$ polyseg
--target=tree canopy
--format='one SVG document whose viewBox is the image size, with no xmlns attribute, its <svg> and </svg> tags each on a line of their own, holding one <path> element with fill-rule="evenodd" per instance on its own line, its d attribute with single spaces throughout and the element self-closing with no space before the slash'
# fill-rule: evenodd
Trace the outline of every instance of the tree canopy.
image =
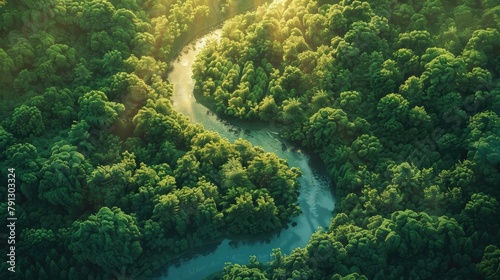
<svg viewBox="0 0 500 280">
<path fill-rule="evenodd" d="M 221 116 L 273 125 L 282 137 L 303 150 L 319 155 L 324 164 L 337 200 L 329 227 L 316 231 L 306 245 L 285 255 L 276 247 L 269 263 L 261 263 L 253 256 L 247 264 L 228 263 L 217 275 L 224 279 L 483 279 L 498 279 L 500 237 L 499 210 L 500 154 L 500 30 L 499 6 L 496 0 L 468 1 L 433 0 L 396 2 L 385 0 L 368 1 L 288 0 L 259 5 L 269 1 L 205 0 L 171 1 L 61 0 L 0 1 L 0 175 L 12 181 L 11 169 L 16 175 L 16 279 L 69 279 L 154 278 L 182 254 L 228 237 L 277 232 L 301 211 L 298 205 L 300 169 L 290 167 L 286 161 L 242 139 L 233 142 L 190 121 L 175 110 L 170 99 L 174 87 L 166 80 L 171 61 L 191 39 L 226 19 L 219 42 L 206 44 L 193 66 L 196 96 Z M 8 192 L 0 192 L 3 219 L 7 219 Z M 0 264 L 0 279 L 11 279 L 7 261 Z"/>
<path fill-rule="evenodd" d="M 250 268 L 270 279 L 391 279 L 402 278 L 419 279 L 464 277 L 469 278 L 494 277 L 497 265 L 493 260 L 499 240 L 497 219 L 491 218 L 498 210 L 499 191 L 498 128 L 498 57 L 499 21 L 497 8 L 489 1 L 432 1 L 396 3 L 388 1 L 322 1 L 291 0 L 273 3 L 225 23 L 219 44 L 211 44 L 200 53 L 194 66 L 195 92 L 227 117 L 259 121 L 279 127 L 281 136 L 320 155 L 334 184 L 333 191 L 339 197 L 329 229 L 317 232 L 306 246 L 287 255 L 273 254 L 274 261 L 259 266 L 227 264 L 222 276 L 249 275 Z"/>
</svg>

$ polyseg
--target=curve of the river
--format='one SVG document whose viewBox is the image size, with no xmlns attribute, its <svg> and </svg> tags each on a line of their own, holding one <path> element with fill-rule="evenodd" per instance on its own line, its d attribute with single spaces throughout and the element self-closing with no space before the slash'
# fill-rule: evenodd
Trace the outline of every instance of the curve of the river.
<svg viewBox="0 0 500 280">
<path fill-rule="evenodd" d="M 176 110 L 190 117 L 191 122 L 203 124 L 206 129 L 218 132 L 222 136 L 227 138 L 232 142 L 239 138 L 244 138 L 256 146 L 261 146 L 265 151 L 275 153 L 280 157 L 286 160 L 290 166 L 300 168 L 302 173 L 299 203 L 303 213 L 291 221 L 297 223 L 295 227 L 290 226 L 279 233 L 265 239 L 250 241 L 238 241 L 226 239 L 219 243 L 202 249 L 179 260 L 176 265 L 170 266 L 163 279 L 201 279 L 223 269 L 225 262 L 242 263 L 247 263 L 250 256 L 255 255 L 262 264 L 270 260 L 270 254 L 273 248 L 281 248 L 282 253 L 289 254 L 294 248 L 305 246 L 313 233 L 320 227 L 328 227 L 334 205 L 334 201 L 330 189 L 330 185 L 326 175 L 322 174 L 319 159 L 312 157 L 288 145 L 279 137 L 277 132 L 263 125 L 230 123 L 219 118 L 205 107 L 197 102 L 193 94 L 195 82 L 192 77 L 192 66 L 196 56 L 208 42 L 215 43 L 220 38 L 221 30 L 219 29 L 208 34 L 188 45 L 184 48 L 177 59 L 173 61 L 173 70 L 169 76 L 169 81 L 175 86 L 172 100 Z"/>
</svg>

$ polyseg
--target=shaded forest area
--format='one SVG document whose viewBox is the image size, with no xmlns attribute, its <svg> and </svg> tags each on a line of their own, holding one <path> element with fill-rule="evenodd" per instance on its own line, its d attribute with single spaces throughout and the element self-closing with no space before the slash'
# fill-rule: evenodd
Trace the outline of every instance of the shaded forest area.
<svg viewBox="0 0 500 280">
<path fill-rule="evenodd" d="M 500 32 L 500 2 L 491 0 L 362 1 L 286 0 L 263 7 L 254 12 L 238 16 L 224 25 L 221 42 L 203 50 L 195 66 L 196 94 L 214 106 L 218 113 L 237 118 L 267 122 L 281 127 L 283 136 L 318 153 L 322 158 L 335 185 L 334 189 L 338 202 L 330 226 L 314 234 L 306 248 L 297 248 L 288 256 L 276 249 L 271 263 L 263 264 L 253 257 L 248 264 L 228 264 L 218 277 L 228 279 L 303 279 L 500 279 L 499 187 L 500 177 Z"/>
<path fill-rule="evenodd" d="M 1 220 L 17 217 L 15 244 L 2 243 L 3 257 L 15 246 L 15 273 L 8 271 L 9 264 L 3 260 L 0 266 L 0 279 L 149 279 L 162 273 L 169 262 L 186 252 L 229 236 L 274 232 L 286 225 L 290 218 L 301 213 L 297 203 L 299 170 L 288 166 L 285 161 L 241 139 L 232 143 L 216 134 L 190 123 L 188 119 L 173 110 L 170 100 L 172 87 L 166 80 L 168 62 L 188 39 L 204 29 L 249 7 L 238 1 L 191 0 L 185 1 L 120 1 L 25 0 L 0 2 L 0 86 L 1 90 L 0 117 L 0 174 L 5 180 L 14 172 L 16 191 L 15 205 L 8 205 L 7 190 L 0 192 Z M 8 206 L 14 206 L 13 214 L 7 212 Z"/>
</svg>

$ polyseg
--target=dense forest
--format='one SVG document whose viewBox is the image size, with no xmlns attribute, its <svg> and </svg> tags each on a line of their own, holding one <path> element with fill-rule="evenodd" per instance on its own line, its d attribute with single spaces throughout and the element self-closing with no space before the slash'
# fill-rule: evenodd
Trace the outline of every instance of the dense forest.
<svg viewBox="0 0 500 280">
<path fill-rule="evenodd" d="M 300 171 L 289 167 L 285 161 L 241 139 L 232 143 L 199 125 L 191 124 L 188 119 L 173 110 L 170 100 L 172 86 L 166 82 L 169 61 L 186 41 L 200 31 L 249 7 L 235 1 L 94 1 L 26 0 L 1 2 L 0 19 L 0 69 L 1 73 L 0 174 L 9 185 L 9 196 L 6 188 L 0 194 L 2 221 L 16 217 L 15 228 L 1 238 L 14 234 L 13 243 L 2 242 L 2 256 L 15 254 L 13 262 L 1 261 L 0 279 L 105 279 L 129 277 L 146 279 L 161 275 L 170 261 L 190 250 L 229 236 L 274 232 L 287 225 L 289 219 L 300 212 L 297 202 Z"/>
<path fill-rule="evenodd" d="M 267 122 L 280 127 L 283 136 L 320 154 L 335 184 L 334 192 L 339 200 L 329 227 L 315 233 L 306 248 L 298 248 L 287 256 L 275 249 L 271 263 L 263 264 L 254 259 L 248 264 L 227 264 L 222 274 L 225 279 L 500 279 L 499 187 L 500 177 L 500 32 L 500 2 L 487 0 L 363 1 L 288 0 L 272 4 L 227 21 L 219 44 L 211 44 L 197 60 L 194 76 L 197 80 L 196 94 L 221 114 L 237 118 Z"/>
<path fill-rule="evenodd" d="M 246 264 L 228 263 L 214 279 L 498 279 L 500 275 L 500 87 L 500 4 L 497 0 L 353 1 L 303 0 L 265 1 L 219 0 L 0 0 L 0 177 L 15 189 L 15 205 L 6 189 L 0 193 L 1 220 L 15 217 L 15 273 L 9 271 L 10 262 L 1 261 L 0 279 L 149 279 L 161 275 L 170 262 L 183 254 L 227 237 L 277 232 L 301 212 L 297 202 L 300 172 L 275 155 L 240 139 L 232 143 L 175 111 L 170 100 L 173 86 L 166 81 L 170 61 L 191 38 L 226 19 L 220 42 L 209 45 L 197 59 L 194 72 L 197 97 L 224 117 L 264 122 L 280 128 L 283 137 L 321 156 L 333 181 L 337 204 L 329 227 L 316 232 L 305 247 L 286 255 L 276 247 L 268 264 L 253 258 Z M 4 260 L 14 246 L 1 245 Z M 2 227 L 2 239 L 7 240 L 8 228 Z M 261 4 L 255 11 L 241 13 Z"/>
</svg>

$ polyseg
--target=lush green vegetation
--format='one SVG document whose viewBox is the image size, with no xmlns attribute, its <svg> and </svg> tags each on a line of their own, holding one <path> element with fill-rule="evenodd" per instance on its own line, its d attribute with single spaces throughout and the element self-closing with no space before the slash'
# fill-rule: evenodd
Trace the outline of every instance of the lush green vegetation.
<svg viewBox="0 0 500 280">
<path fill-rule="evenodd" d="M 429 279 L 498 279 L 500 275 L 500 193 L 498 189 L 500 162 L 500 7 L 495 0 L 358 1 L 286 0 L 234 18 L 224 25 L 222 41 L 205 50 L 196 63 L 197 94 L 224 116 L 269 122 L 282 126 L 282 136 L 320 154 L 334 183 L 338 201 L 330 226 L 314 234 L 308 245 L 284 256 L 277 248 L 270 263 L 260 263 L 255 257 L 247 264 L 228 264 L 218 277 L 226 279 Z M 16 274 L 9 273 L 7 261 L 0 265 L 0 279 L 72 279 L 151 278 L 170 261 L 183 253 L 228 236 L 279 231 L 299 210 L 297 203 L 299 169 L 289 168 L 285 161 L 241 139 L 233 143 L 190 122 L 174 110 L 169 100 L 173 88 L 166 81 L 167 63 L 187 41 L 200 31 L 247 8 L 249 1 L 209 0 L 42 0 L 0 1 L 0 175 L 7 179 L 8 168 L 16 168 Z M 0 192 L 1 219 L 7 220 L 7 192 Z"/>
<path fill-rule="evenodd" d="M 220 113 L 239 118 L 281 124 L 283 136 L 320 154 L 335 184 L 334 190 L 339 201 L 329 228 L 316 233 L 305 248 L 298 248 L 286 257 L 276 250 L 270 264 L 262 264 L 254 259 L 248 265 L 228 264 L 223 273 L 224 279 L 364 279 L 479 279 L 496 279 L 500 277 L 498 257 L 500 242 L 499 202 L 500 162 L 500 31 L 500 7 L 497 1 L 482 0 L 368 1 L 286 0 L 237 17 L 224 25 L 221 42 L 204 50 L 195 65 L 196 91 Z"/>
<path fill-rule="evenodd" d="M 9 264 L 3 260 L 0 266 L 0 279 L 107 279 L 124 277 L 149 278 L 162 272 L 168 262 L 191 249 L 235 235 L 274 232 L 285 226 L 300 210 L 297 204 L 299 170 L 289 167 L 285 161 L 241 139 L 232 143 L 215 133 L 207 131 L 173 110 L 170 101 L 172 87 L 166 81 L 167 63 L 186 40 L 208 26 L 239 11 L 238 1 L 210 1 L 206 0 L 174 1 L 96 1 L 24 0 L 1 2 L 0 19 L 0 69 L 1 73 L 0 174 L 6 179 L 10 168 L 15 168 L 17 190 L 14 209 L 16 218 L 15 273 L 7 271 Z M 10 215 L 7 211 L 7 190 L 0 193 L 1 217 L 4 222 Z"/>
</svg>

